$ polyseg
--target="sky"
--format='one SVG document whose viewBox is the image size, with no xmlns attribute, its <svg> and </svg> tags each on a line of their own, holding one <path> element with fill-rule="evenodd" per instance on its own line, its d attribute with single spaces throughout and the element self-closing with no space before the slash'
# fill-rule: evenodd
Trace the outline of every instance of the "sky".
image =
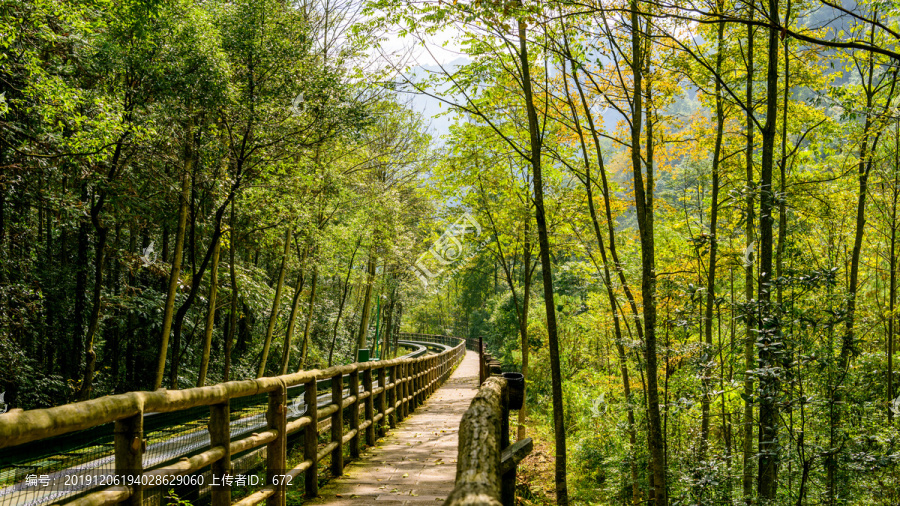
<svg viewBox="0 0 900 506">
<path fill-rule="evenodd" d="M 428 37 L 423 45 L 415 38 L 410 36 L 402 37 L 398 33 L 386 34 L 381 44 L 380 53 L 391 60 L 402 59 L 410 68 L 409 75 L 423 75 L 430 71 L 438 71 L 440 67 L 451 68 L 470 62 L 461 51 L 456 41 L 462 33 L 452 25 L 434 35 Z M 408 100 L 411 107 L 422 115 L 436 143 L 442 144 L 440 137 L 447 134 L 452 123 L 452 115 L 442 114 L 448 112 L 448 106 L 433 98 L 420 94 L 410 94 L 400 97 L 401 100 Z"/>
</svg>

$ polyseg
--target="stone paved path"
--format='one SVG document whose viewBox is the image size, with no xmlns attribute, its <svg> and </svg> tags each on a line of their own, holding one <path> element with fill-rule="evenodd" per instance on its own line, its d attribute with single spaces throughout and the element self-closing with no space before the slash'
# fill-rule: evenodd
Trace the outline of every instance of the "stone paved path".
<svg viewBox="0 0 900 506">
<path fill-rule="evenodd" d="M 399 506 L 409 504 L 441 504 L 451 492 L 455 481 L 459 422 L 478 390 L 478 354 L 468 350 L 466 356 L 452 375 L 424 404 L 357 460 L 346 466 L 342 477 L 334 479 L 320 490 L 320 497 L 306 503 L 311 505 L 354 506 L 375 502 L 375 506 Z"/>
</svg>

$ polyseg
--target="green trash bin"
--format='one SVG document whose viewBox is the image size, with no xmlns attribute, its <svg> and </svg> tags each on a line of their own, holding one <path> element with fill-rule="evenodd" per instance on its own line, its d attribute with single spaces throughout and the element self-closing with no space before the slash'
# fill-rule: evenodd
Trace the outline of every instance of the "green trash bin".
<svg viewBox="0 0 900 506">
<path fill-rule="evenodd" d="M 370 355 L 369 357 L 370 350 L 368 349 L 359 349 L 358 354 L 358 362 L 365 362 L 369 361 Z"/>
</svg>

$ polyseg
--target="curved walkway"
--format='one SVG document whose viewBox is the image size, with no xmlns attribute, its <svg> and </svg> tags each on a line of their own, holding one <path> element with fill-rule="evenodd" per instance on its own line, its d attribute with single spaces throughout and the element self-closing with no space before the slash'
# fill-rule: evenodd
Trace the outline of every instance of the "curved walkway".
<svg viewBox="0 0 900 506">
<path fill-rule="evenodd" d="M 375 501 L 376 506 L 398 506 L 408 504 L 441 504 L 451 492 L 455 481 L 459 423 L 478 390 L 478 353 L 467 350 L 466 356 L 448 380 L 404 421 L 355 461 L 345 467 L 343 476 L 334 479 L 318 491 L 321 495 L 305 504 L 316 505 L 362 505 Z"/>
</svg>

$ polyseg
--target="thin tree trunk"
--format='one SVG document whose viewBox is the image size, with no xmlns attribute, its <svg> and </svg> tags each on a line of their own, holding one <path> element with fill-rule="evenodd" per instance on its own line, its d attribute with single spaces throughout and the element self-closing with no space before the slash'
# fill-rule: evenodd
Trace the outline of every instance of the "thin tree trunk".
<svg viewBox="0 0 900 506">
<path fill-rule="evenodd" d="M 374 245 L 373 243 L 368 260 L 366 285 L 362 307 L 362 315 L 360 321 L 360 326 L 358 331 L 356 347 L 356 356 L 353 357 L 354 361 L 358 360 L 358 354 L 360 349 L 365 349 L 366 345 L 371 308 L 372 290 L 375 278 L 376 262 L 374 255 Z"/>
<path fill-rule="evenodd" d="M 333 355 L 337 337 L 340 322 L 345 305 L 350 285 L 349 281 L 352 271 L 355 258 L 361 243 L 361 236 L 357 241 L 356 245 L 351 256 L 343 289 L 342 295 L 340 300 L 338 312 L 334 325 L 332 342 L 329 350 L 328 367 L 331 367 L 333 363 Z"/>
<path fill-rule="evenodd" d="M 310 292 L 308 309 L 301 350 L 299 371 L 305 369 L 306 365 L 309 344 L 311 324 L 314 316 L 314 305 L 316 294 L 318 274 L 318 267 L 315 265 L 311 284 L 311 288 Z"/>
<path fill-rule="evenodd" d="M 640 481 L 635 452 L 637 447 L 637 433 L 631 399 L 630 381 L 627 360 L 619 315 L 625 316 L 618 303 L 613 289 L 606 249 L 595 206 L 589 156 L 573 101 L 569 98 L 568 100 L 582 149 L 585 165 L 585 176 L 582 181 L 585 187 L 589 211 L 594 232 L 603 264 L 602 273 L 613 319 L 615 343 L 618 354 L 623 384 L 623 392 L 626 399 L 629 437 L 631 447 L 629 459 L 631 474 L 631 482 L 632 504 L 638 505 L 641 501 Z M 599 170 L 604 171 L 603 158 L 592 117 L 577 75 L 578 67 L 569 54 L 568 42 L 566 38 L 566 52 L 572 68 L 572 76 L 587 117 L 588 124 L 595 142 L 595 147 Z M 609 213 L 608 196 L 604 193 L 607 204 L 607 210 Z M 614 236 L 611 231 L 610 241 L 614 241 Z M 565 94 L 569 97 L 567 85 Z"/>
<path fill-rule="evenodd" d="M 847 306 L 846 325 L 839 358 L 840 368 L 838 384 L 832 385 L 832 417 L 830 431 L 830 448 L 835 449 L 842 445 L 843 434 L 842 425 L 842 410 L 843 398 L 839 384 L 843 380 L 854 348 L 855 332 L 855 313 L 861 251 L 866 222 L 865 213 L 869 172 L 871 167 L 867 151 L 872 120 L 868 112 L 872 106 L 872 69 L 870 65 L 866 95 L 866 112 L 858 166 L 858 188 L 854 243 L 851 255 Z M 835 451 L 830 451 L 825 460 L 826 476 L 829 504 L 834 504 L 840 491 L 838 489 L 838 456 Z"/>
<path fill-rule="evenodd" d="M 393 331 L 393 324 L 394 310 L 396 303 L 397 288 L 395 285 L 391 291 L 390 302 L 387 308 L 384 312 L 384 325 L 381 340 L 380 359 L 383 360 L 387 359 L 388 353 L 390 346 L 390 337 Z"/>
<path fill-rule="evenodd" d="M 303 272 L 303 268 L 308 252 L 308 246 L 303 253 L 300 264 L 300 269 L 293 299 L 283 347 L 282 360 L 280 374 L 283 375 L 287 374 L 288 367 L 290 358 L 291 344 L 293 334 L 298 310 L 300 297 L 305 283 Z"/>
<path fill-rule="evenodd" d="M 170 384 L 172 388 L 177 388 L 177 383 L 180 353 L 180 338 L 186 316 L 197 296 L 204 274 L 210 263 L 216 242 L 220 239 L 223 233 L 222 222 L 225 213 L 229 205 L 233 203 L 241 184 L 243 170 L 241 166 L 243 162 L 239 161 L 236 171 L 237 177 L 230 187 L 229 193 L 216 210 L 211 221 L 213 229 L 210 242 L 199 266 L 195 269 L 191 278 L 190 288 L 184 301 L 175 314 L 172 325 L 173 343 L 173 358 L 170 371 Z M 164 354 L 161 359 L 164 368 Z"/>
<path fill-rule="evenodd" d="M 221 241 L 216 241 L 213 253 L 208 300 L 208 309 L 206 322 L 205 326 L 204 341 L 199 374 L 198 377 L 197 386 L 201 387 L 205 385 L 210 357 L 212 339 L 214 328 L 218 281 L 218 269 L 220 254 Z"/>
<path fill-rule="evenodd" d="M 291 229 L 288 227 L 285 234 L 284 247 L 274 298 L 267 329 L 257 374 L 258 378 L 264 376 L 270 346 L 275 325 L 280 309 L 280 300 L 283 287 L 287 261 L 290 253 Z"/>
<path fill-rule="evenodd" d="M 548 336 L 548 350 L 551 364 L 551 375 L 556 467 L 555 472 L 556 499 L 559 506 L 568 505 L 568 493 L 566 475 L 566 429 L 564 425 L 564 412 L 555 301 L 553 291 L 552 268 L 544 202 L 543 179 L 541 161 L 542 141 L 534 102 L 527 49 L 527 38 L 525 21 L 518 20 L 519 56 L 522 73 L 522 83 L 528 120 L 530 144 L 530 159 L 533 177 L 535 209 L 539 240 Z"/>
<path fill-rule="evenodd" d="M 744 256 L 745 276 L 745 302 L 749 305 L 754 298 L 754 270 L 755 258 L 753 252 L 755 245 L 755 210 L 753 158 L 754 144 L 753 100 L 754 86 L 754 42 L 755 30 L 752 25 L 748 25 L 746 100 L 747 108 L 746 112 L 745 183 L 745 211 L 746 215 L 745 230 L 746 243 Z M 754 381 L 752 372 L 755 368 L 755 320 L 753 311 L 748 310 L 745 316 L 746 326 L 744 345 L 745 376 L 744 381 L 743 446 L 742 450 L 743 466 L 742 480 L 744 501 L 749 505 L 753 502 L 753 486 L 754 476 L 753 469 L 754 409 L 753 405 Z M 754 6 L 752 0 L 748 7 L 749 16 L 753 16 Z"/>
<path fill-rule="evenodd" d="M 397 314 L 396 321 L 395 330 L 393 337 L 392 357 L 396 358 L 398 354 L 399 340 L 399 334 L 401 327 L 402 318 L 403 310 L 403 305 L 402 301 L 397 301 Z"/>
<path fill-rule="evenodd" d="M 92 384 L 96 363 L 96 353 L 93 348 L 94 340 L 99 328 L 101 308 L 101 297 L 103 285 L 103 271 L 105 260 L 105 247 L 108 235 L 108 228 L 102 225 L 99 216 L 103 207 L 104 195 L 101 195 L 96 205 L 92 206 L 91 216 L 97 235 L 95 242 L 95 270 L 92 300 L 92 309 L 85 341 L 85 367 L 80 389 L 77 398 L 80 402 L 89 399 L 92 388 Z"/>
<path fill-rule="evenodd" d="M 649 86 L 644 87 L 643 78 L 649 63 L 648 43 L 650 34 L 642 32 L 649 29 L 649 22 L 641 27 L 637 0 L 632 0 L 630 8 L 632 45 L 631 52 L 631 73 L 633 82 L 631 130 L 631 157 L 637 217 L 640 239 L 642 280 L 641 286 L 644 322 L 644 350 L 646 369 L 646 387 L 648 422 L 648 451 L 650 458 L 651 484 L 651 504 L 658 506 L 668 506 L 664 453 L 664 444 L 659 406 L 658 373 L 656 350 L 656 320 L 657 316 L 656 299 L 654 218 L 654 185 L 652 117 L 648 114 L 646 123 L 647 131 L 646 140 L 647 158 L 645 179 L 641 154 L 643 101 L 645 93 L 648 99 L 647 110 L 651 109 Z"/>
<path fill-rule="evenodd" d="M 893 346 L 895 330 L 895 323 L 897 319 L 895 313 L 897 290 L 897 213 L 898 193 L 900 193 L 900 119 L 898 119 L 895 134 L 894 178 L 892 191 L 891 224 L 890 266 L 890 289 L 888 334 L 886 351 L 887 355 L 887 398 L 888 404 L 887 415 L 889 424 L 893 422 L 893 412 L 890 404 L 893 400 Z"/>
<path fill-rule="evenodd" d="M 193 156 L 187 155 L 182 176 L 182 190 L 180 203 L 179 218 L 174 251 L 174 257 L 172 263 L 166 300 L 164 309 L 162 334 L 157 366 L 157 373 L 154 385 L 154 390 L 161 387 L 163 379 L 170 334 L 172 327 L 175 298 L 178 290 L 185 238 L 188 209 L 188 202 L 190 195 L 190 173 L 193 162 Z"/>
<path fill-rule="evenodd" d="M 497 253 L 499 258 L 495 262 L 495 266 L 501 266 L 509 289 L 511 293 L 518 322 L 518 328 L 521 339 L 522 349 L 522 375 L 526 376 L 528 363 L 528 343 L 527 320 L 530 287 L 532 274 L 531 257 L 530 226 L 530 205 L 526 212 L 526 216 L 523 220 L 523 255 L 524 259 L 523 268 L 523 285 L 524 290 L 522 303 L 519 301 L 514 280 L 514 272 L 515 268 L 514 255 L 512 261 L 508 261 L 501 243 L 497 241 Z M 479 179 L 479 184 L 484 208 L 490 223 L 492 232 L 496 238 L 500 235 L 489 207 L 489 200 Z M 524 439 L 525 434 L 526 409 L 524 399 L 522 407 L 519 411 L 517 438 Z M 528 191 L 527 185 L 524 190 Z M 528 201 L 527 197 L 523 200 Z"/>
<path fill-rule="evenodd" d="M 193 195 L 193 175 L 188 175 L 191 189 L 187 204 L 188 222 L 184 234 L 186 238 L 190 236 L 190 240 L 186 246 L 190 263 L 190 275 L 193 281 L 187 300 L 178 309 L 173 317 L 172 350 L 169 373 L 169 389 L 179 389 L 179 379 L 180 362 L 184 354 L 182 350 L 182 341 L 181 337 L 184 319 L 190 306 L 190 302 L 198 291 L 202 275 L 198 276 L 193 252 L 195 241 L 196 220 L 197 216 L 193 209 L 194 202 Z M 218 236 L 214 234 L 213 241 L 217 240 Z M 214 241 L 209 247 L 214 247 Z M 182 258 L 182 265 L 186 260 Z"/>
<path fill-rule="evenodd" d="M 773 271 L 773 230 L 775 202 L 772 184 L 777 116 L 778 88 L 778 18 L 779 0 L 768 0 L 768 16 L 774 23 L 768 30 L 767 73 L 766 86 L 766 120 L 762 130 L 761 175 L 759 192 L 760 200 L 760 239 L 759 256 L 760 260 L 758 288 L 759 308 L 757 341 L 759 350 L 759 368 L 765 370 L 777 367 L 782 346 L 778 316 L 771 303 Z M 758 395 L 759 400 L 758 441 L 759 448 L 757 493 L 760 504 L 768 504 L 774 502 L 777 491 L 777 478 L 779 445 L 777 439 L 779 418 L 776 400 L 779 394 L 781 382 L 778 374 L 766 374 L 760 376 Z"/>
<path fill-rule="evenodd" d="M 712 165 L 712 180 L 709 231 L 709 252 L 705 315 L 704 316 L 705 351 L 703 355 L 711 362 L 713 357 L 712 324 L 715 299 L 715 291 L 717 248 L 717 230 L 719 183 L 719 170 L 724 123 L 724 116 L 721 81 L 716 79 L 715 99 L 716 103 L 716 129 Z M 709 431 L 711 378 L 710 371 L 705 371 L 703 375 L 703 386 L 701 432 L 700 457 L 701 462 L 705 460 L 708 445 Z M 717 27 L 717 42 L 716 75 L 721 75 L 721 70 L 724 54 L 724 24 L 720 23 Z M 721 0 L 717 4 L 717 9 L 720 13 L 723 7 Z"/>
<path fill-rule="evenodd" d="M 523 295 L 522 308 L 519 320 L 519 327 L 521 339 L 522 355 L 522 366 L 521 371 L 526 380 L 526 384 L 523 390 L 523 402 L 518 414 L 518 419 L 517 440 L 524 440 L 526 436 L 527 402 L 527 388 L 529 351 L 528 334 L 528 317 L 532 276 L 531 259 L 530 224 L 530 216 L 524 222 L 524 234 L 525 238 L 523 248 Z"/>
<path fill-rule="evenodd" d="M 238 296 L 238 288 L 236 276 L 235 257 L 235 252 L 237 237 L 235 226 L 235 203 L 232 199 L 231 204 L 229 235 L 229 272 L 231 287 L 231 295 L 228 331 L 225 342 L 225 353 L 223 379 L 225 381 L 230 381 L 231 363 L 231 357 L 235 333 L 237 324 Z"/>
<path fill-rule="evenodd" d="M 68 371 L 78 371 L 83 352 L 84 320 L 87 302 L 86 295 L 87 289 L 89 241 L 88 234 L 88 228 L 90 224 L 83 220 L 79 223 L 77 240 L 75 288 L 73 313 L 73 325 L 74 353 L 68 354 L 63 354 L 68 365 L 62 369 Z M 81 201 L 86 207 L 89 197 L 87 184 L 82 182 L 81 191 Z"/>
</svg>

